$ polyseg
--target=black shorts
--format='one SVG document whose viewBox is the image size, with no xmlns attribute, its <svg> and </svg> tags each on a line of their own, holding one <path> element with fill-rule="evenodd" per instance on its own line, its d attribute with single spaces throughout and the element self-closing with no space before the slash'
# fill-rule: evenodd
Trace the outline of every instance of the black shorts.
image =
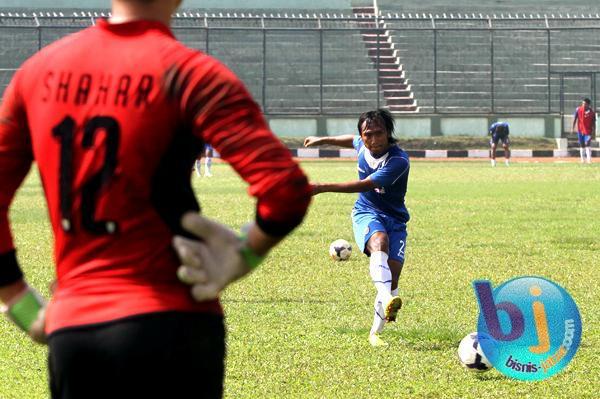
<svg viewBox="0 0 600 399">
<path fill-rule="evenodd" d="M 112 322 L 59 330 L 49 336 L 49 364 L 51 397 L 55 399 L 132 398 L 222 398 L 223 389 L 225 346 L 225 330 L 222 316 L 199 313 L 167 312 L 141 315 Z"/>
</svg>

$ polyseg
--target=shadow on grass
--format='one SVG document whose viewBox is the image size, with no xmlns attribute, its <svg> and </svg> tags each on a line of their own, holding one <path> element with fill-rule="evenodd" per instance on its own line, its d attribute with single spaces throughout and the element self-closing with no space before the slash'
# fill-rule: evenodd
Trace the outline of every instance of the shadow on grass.
<svg viewBox="0 0 600 399">
<path fill-rule="evenodd" d="M 382 334 L 387 342 L 396 342 L 413 350 L 418 351 L 443 351 L 457 348 L 460 341 L 463 337 L 462 331 L 441 328 L 435 329 L 418 328 L 412 329 L 406 329 L 394 327 L 387 327 Z M 354 329 L 346 328 L 339 328 L 335 331 L 340 334 L 346 334 L 358 336 L 365 336 L 369 334 L 369 328 Z"/>
<path fill-rule="evenodd" d="M 595 237 L 561 237 L 560 241 L 558 239 L 550 241 L 556 246 L 561 249 L 570 250 L 600 250 L 600 245 Z"/>
<path fill-rule="evenodd" d="M 269 298 L 257 299 L 248 299 L 246 298 L 234 299 L 220 300 L 224 304 L 231 303 L 254 304 L 280 304 L 284 303 L 303 304 L 326 304 L 339 303 L 344 302 L 341 300 L 317 300 L 313 299 L 291 298 L 275 298 L 267 299 Z"/>
<path fill-rule="evenodd" d="M 488 372 L 480 373 L 473 373 L 473 377 L 478 380 L 481 381 L 495 381 L 506 380 L 509 378 L 499 372 L 495 372 L 489 371 Z"/>
</svg>

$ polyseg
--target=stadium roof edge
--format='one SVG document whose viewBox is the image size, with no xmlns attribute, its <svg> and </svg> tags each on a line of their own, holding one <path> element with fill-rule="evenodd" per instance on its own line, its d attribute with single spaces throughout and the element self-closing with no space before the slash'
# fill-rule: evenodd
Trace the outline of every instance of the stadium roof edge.
<svg viewBox="0 0 600 399">
<path fill-rule="evenodd" d="M 434 15 L 430 13 L 387 13 L 380 13 L 377 17 L 381 19 L 392 20 L 511 20 L 596 20 L 600 19 L 600 14 L 564 14 L 545 13 L 497 14 L 465 13 Z M 223 19 L 275 19 L 298 20 L 315 19 L 348 20 L 374 18 L 376 15 L 363 12 L 348 14 L 334 12 L 317 13 L 313 12 L 284 14 L 262 13 L 263 14 L 253 13 L 221 12 L 217 14 L 207 12 L 184 10 L 173 15 L 178 19 L 193 19 L 200 18 Z M 80 18 L 103 17 L 112 15 L 108 9 L 87 10 L 73 10 L 66 12 L 51 10 L 38 10 L 34 12 L 0 8 L 0 18 Z"/>
</svg>

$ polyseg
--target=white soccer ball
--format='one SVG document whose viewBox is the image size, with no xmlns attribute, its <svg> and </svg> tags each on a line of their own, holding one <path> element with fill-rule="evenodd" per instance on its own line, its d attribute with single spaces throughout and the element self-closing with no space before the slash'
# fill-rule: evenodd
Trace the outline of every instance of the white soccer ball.
<svg viewBox="0 0 600 399">
<path fill-rule="evenodd" d="M 458 355 L 460 363 L 468 370 L 476 372 L 484 372 L 489 370 L 493 367 L 483 352 L 480 341 L 484 339 L 492 339 L 484 334 L 473 332 L 464 337 L 461 341 L 458 348 Z"/>
<path fill-rule="evenodd" d="M 336 261 L 344 261 L 349 259 L 351 255 L 352 251 L 352 247 L 349 242 L 343 239 L 334 240 L 330 245 L 329 249 L 329 253 L 332 259 Z"/>
</svg>

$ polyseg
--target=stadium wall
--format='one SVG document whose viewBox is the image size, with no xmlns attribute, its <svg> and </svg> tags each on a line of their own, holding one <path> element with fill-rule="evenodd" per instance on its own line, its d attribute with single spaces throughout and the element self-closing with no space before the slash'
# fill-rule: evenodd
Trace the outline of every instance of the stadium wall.
<svg viewBox="0 0 600 399">
<path fill-rule="evenodd" d="M 490 125 L 497 121 L 505 121 L 509 123 L 512 137 L 535 137 L 560 138 L 562 127 L 559 115 L 524 114 L 516 116 L 495 114 L 485 115 L 438 115 L 400 114 L 395 116 L 396 122 L 396 136 L 401 137 L 425 137 L 448 136 L 486 136 Z M 321 136 L 328 136 L 342 134 L 356 134 L 358 115 L 341 117 L 321 116 L 309 117 L 305 116 L 293 117 L 267 117 L 271 128 L 278 136 L 284 137 L 316 135 Z"/>
</svg>

